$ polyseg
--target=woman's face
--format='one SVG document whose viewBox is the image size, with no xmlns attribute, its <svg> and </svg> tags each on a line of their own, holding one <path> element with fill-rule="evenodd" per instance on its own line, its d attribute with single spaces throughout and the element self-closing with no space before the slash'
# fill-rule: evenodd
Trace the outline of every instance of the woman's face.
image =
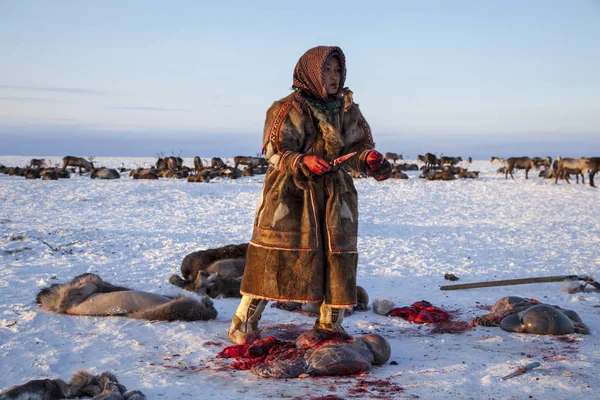
<svg viewBox="0 0 600 400">
<path fill-rule="evenodd" d="M 327 95 L 334 95 L 338 92 L 340 88 L 341 72 L 341 67 L 339 59 L 337 56 L 331 56 L 325 65 L 323 71 L 323 80 L 325 87 Z"/>
</svg>

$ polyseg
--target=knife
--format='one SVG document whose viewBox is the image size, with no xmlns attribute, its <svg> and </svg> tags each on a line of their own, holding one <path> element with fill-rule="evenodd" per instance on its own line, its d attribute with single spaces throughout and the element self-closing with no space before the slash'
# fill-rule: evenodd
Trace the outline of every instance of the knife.
<svg viewBox="0 0 600 400">
<path fill-rule="evenodd" d="M 528 371 L 540 366 L 540 362 L 533 362 L 522 367 L 518 367 L 516 371 L 510 374 L 500 378 L 500 380 L 505 380 L 518 376 L 527 372 Z"/>
<path fill-rule="evenodd" d="M 346 154 L 337 158 L 330 162 L 330 165 L 333 167 L 337 166 L 343 163 L 358 153 L 356 152 L 352 152 L 347 154 Z"/>
</svg>

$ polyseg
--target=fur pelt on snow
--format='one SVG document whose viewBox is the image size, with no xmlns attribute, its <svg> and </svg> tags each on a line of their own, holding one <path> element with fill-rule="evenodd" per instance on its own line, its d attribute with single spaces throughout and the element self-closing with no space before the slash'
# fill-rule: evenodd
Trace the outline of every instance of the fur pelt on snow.
<svg viewBox="0 0 600 400">
<path fill-rule="evenodd" d="M 91 398 L 95 400 L 145 400 L 146 396 L 141 392 L 137 390 L 132 390 L 128 391 L 124 386 L 120 384 L 115 376 L 109 372 L 104 372 L 99 375 L 93 375 L 85 371 L 78 371 L 73 376 L 69 384 L 60 379 L 46 379 L 32 380 L 24 384 L 8 388 L 0 392 L 0 400 L 52 400 L 82 398 Z"/>
<path fill-rule="evenodd" d="M 132 318 L 165 321 L 173 321 L 177 320 L 194 321 L 216 319 L 217 311 L 209 298 L 205 297 L 198 299 L 182 296 L 174 298 L 166 296 L 154 295 L 147 292 L 136 291 L 120 286 L 116 286 L 102 280 L 97 274 L 84 274 L 73 278 L 70 282 L 63 284 L 55 284 L 41 290 L 36 297 L 37 302 L 42 309 L 57 313 L 64 313 L 78 315 L 96 315 L 101 316 L 118 315 Z M 75 308 L 86 300 L 94 294 L 95 312 L 83 313 Z M 141 305 L 137 306 L 136 299 L 147 295 L 152 301 L 141 302 Z M 122 297 L 108 295 L 115 292 L 124 292 Z"/>
</svg>

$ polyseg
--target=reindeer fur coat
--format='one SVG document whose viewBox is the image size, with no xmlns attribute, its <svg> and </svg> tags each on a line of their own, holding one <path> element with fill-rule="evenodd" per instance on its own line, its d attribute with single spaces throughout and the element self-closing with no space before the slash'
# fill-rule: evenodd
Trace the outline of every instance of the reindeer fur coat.
<svg viewBox="0 0 600 400">
<path fill-rule="evenodd" d="M 274 103 L 267 113 L 263 140 L 265 156 L 270 165 L 257 207 L 252 239 L 248 248 L 247 262 L 241 287 L 242 294 L 266 299 L 302 302 L 323 302 L 334 307 L 349 308 L 356 304 L 356 286 L 358 215 L 357 192 L 347 168 L 369 173 L 365 158 L 374 145 L 369 126 L 352 98 L 352 92 L 345 88 L 335 124 L 329 123 L 312 108 L 298 91 Z M 302 176 L 299 165 L 304 155 L 317 155 L 328 161 L 351 152 L 358 152 L 352 159 L 320 176 Z"/>
</svg>

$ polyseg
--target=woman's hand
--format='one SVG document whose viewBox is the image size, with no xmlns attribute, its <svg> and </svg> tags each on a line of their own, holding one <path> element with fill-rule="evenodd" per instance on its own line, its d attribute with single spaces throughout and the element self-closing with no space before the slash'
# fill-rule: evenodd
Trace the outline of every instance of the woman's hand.
<svg viewBox="0 0 600 400">
<path fill-rule="evenodd" d="M 309 156 L 304 156 L 301 162 L 314 174 L 321 175 L 331 169 L 331 165 L 326 161 L 320 157 L 316 155 L 307 155 Z"/>
<path fill-rule="evenodd" d="M 384 157 L 380 152 L 374 150 L 370 152 L 369 153 L 366 158 L 366 163 L 368 164 L 369 168 L 374 170 L 378 168 L 383 162 L 384 161 Z"/>
<path fill-rule="evenodd" d="M 367 155 L 365 160 L 367 164 L 368 168 L 368 175 L 372 176 L 378 181 L 382 181 L 388 179 L 391 175 L 392 169 L 390 163 L 386 160 L 382 154 L 374 150 Z"/>
</svg>

